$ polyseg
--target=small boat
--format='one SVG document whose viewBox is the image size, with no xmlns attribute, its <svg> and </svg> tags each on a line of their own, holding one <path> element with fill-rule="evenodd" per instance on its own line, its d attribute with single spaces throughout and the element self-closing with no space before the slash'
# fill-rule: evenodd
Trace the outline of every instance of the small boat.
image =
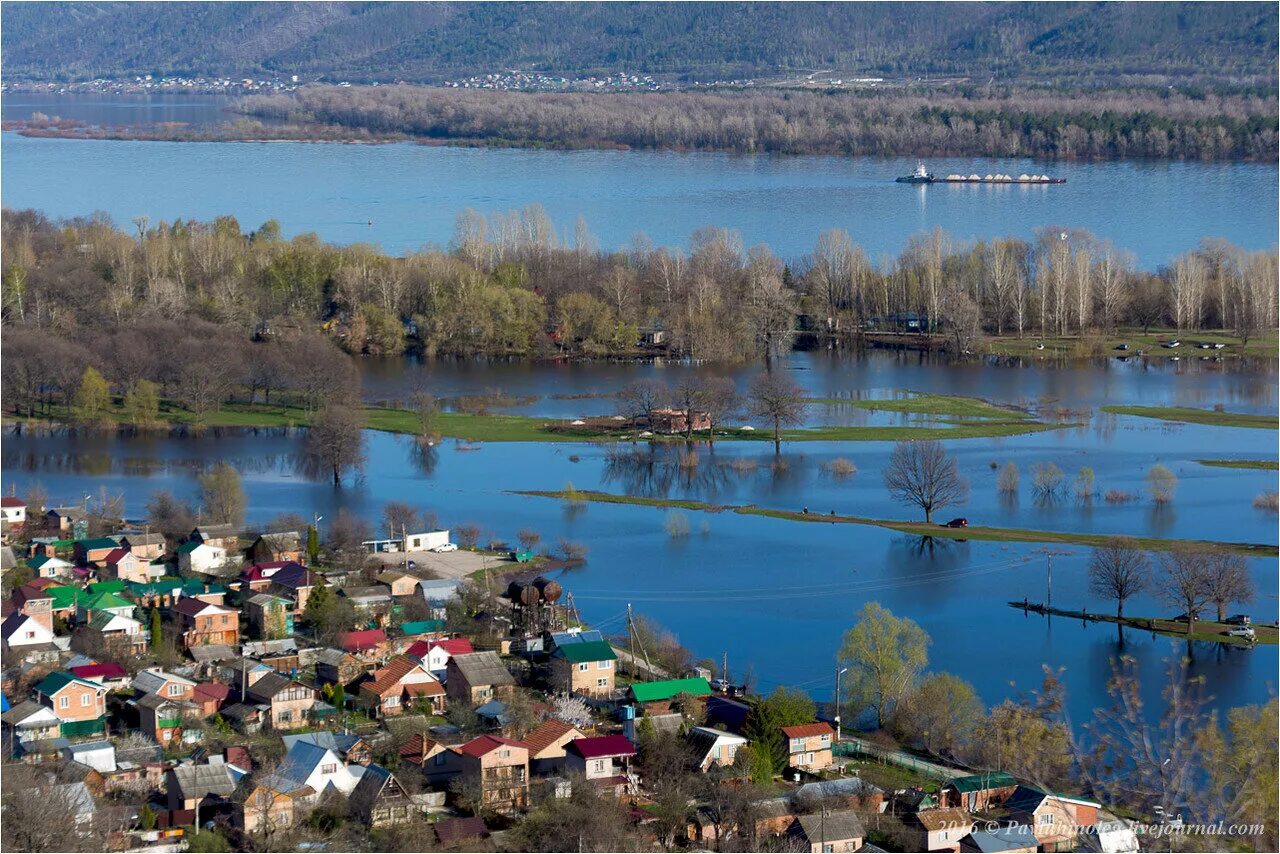
<svg viewBox="0 0 1280 854">
<path fill-rule="evenodd" d="M 918 161 L 917 167 L 911 175 L 898 177 L 894 180 L 899 183 L 918 184 L 923 184 L 932 183 L 935 179 L 933 175 L 929 173 L 922 161 Z"/>
</svg>

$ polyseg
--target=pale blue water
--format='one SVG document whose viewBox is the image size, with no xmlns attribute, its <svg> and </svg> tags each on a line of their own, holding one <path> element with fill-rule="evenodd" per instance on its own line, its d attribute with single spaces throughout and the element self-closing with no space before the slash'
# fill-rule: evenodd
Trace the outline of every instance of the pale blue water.
<svg viewBox="0 0 1280 854">
<path fill-rule="evenodd" d="M 1153 270 L 1208 236 L 1222 237 L 1253 250 L 1276 246 L 1277 174 L 1276 165 L 1130 162 L 1087 164 L 1010 160 L 946 159 L 928 163 L 935 173 L 1049 173 L 1070 179 L 1059 186 L 906 186 L 891 180 L 915 167 L 911 159 L 745 156 L 705 153 L 496 150 L 399 144 L 378 146 L 287 143 L 163 143 L 28 139 L 9 132 L 3 136 L 3 204 L 12 208 L 36 207 L 57 218 L 104 210 L 119 224 L 144 214 L 153 220 L 235 215 L 246 230 L 276 218 L 288 236 L 311 231 L 338 243 L 373 242 L 395 253 L 449 242 L 457 214 L 468 207 L 490 214 L 542 203 L 567 241 L 580 214 L 606 248 L 622 247 L 641 231 L 659 245 L 685 245 L 694 229 L 711 224 L 740 230 L 747 246 L 764 242 L 784 259 L 799 261 L 825 229 L 844 228 L 876 259 L 897 253 L 911 235 L 940 226 L 960 241 L 1009 235 L 1031 239 L 1037 227 L 1084 228 L 1133 252 L 1140 266 Z"/>
</svg>

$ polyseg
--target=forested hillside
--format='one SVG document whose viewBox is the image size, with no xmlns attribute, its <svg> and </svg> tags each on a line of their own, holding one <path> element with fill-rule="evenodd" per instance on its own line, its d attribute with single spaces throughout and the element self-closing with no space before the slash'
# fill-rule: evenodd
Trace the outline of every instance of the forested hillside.
<svg viewBox="0 0 1280 854">
<path fill-rule="evenodd" d="M 4 3 L 3 43 L 6 75 L 11 78 L 69 79 L 140 74 L 208 74 L 291 73 L 368 80 L 437 81 L 451 76 L 514 69 L 572 75 L 623 70 L 705 80 L 725 75 L 758 75 L 798 69 L 839 68 L 891 74 L 1111 75 L 1124 74 L 1204 75 L 1219 79 L 1276 75 L 1277 11 L 1270 3 L 879 3 L 873 4 L 517 3 L 102 3 Z"/>
</svg>

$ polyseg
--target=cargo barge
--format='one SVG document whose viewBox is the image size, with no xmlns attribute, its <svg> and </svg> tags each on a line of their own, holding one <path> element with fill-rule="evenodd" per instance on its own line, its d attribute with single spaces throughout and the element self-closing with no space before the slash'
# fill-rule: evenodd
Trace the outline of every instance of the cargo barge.
<svg viewBox="0 0 1280 854">
<path fill-rule="evenodd" d="M 1065 184 L 1067 179 L 1048 175 L 1024 174 L 1014 176 L 997 173 L 993 174 L 979 175 L 975 173 L 970 175 L 952 174 L 942 177 L 929 173 L 923 163 L 918 163 L 916 170 L 911 175 L 895 178 L 896 182 L 911 184 L 954 183 L 977 184 Z"/>
</svg>

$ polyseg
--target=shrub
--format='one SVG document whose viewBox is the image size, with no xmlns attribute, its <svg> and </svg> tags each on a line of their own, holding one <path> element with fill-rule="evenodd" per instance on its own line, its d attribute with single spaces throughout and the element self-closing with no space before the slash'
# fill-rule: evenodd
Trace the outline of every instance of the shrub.
<svg viewBox="0 0 1280 854">
<path fill-rule="evenodd" d="M 1095 474 L 1091 467 L 1081 467 L 1079 470 L 1074 482 L 1074 490 L 1077 497 L 1083 501 L 1087 501 L 1091 499 L 1094 494 L 1095 480 Z"/>
<path fill-rule="evenodd" d="M 1149 469 L 1146 479 L 1148 491 L 1153 501 L 1158 504 L 1166 504 L 1172 502 L 1178 483 L 1178 479 L 1172 471 L 1162 464 L 1156 464 Z"/>
<path fill-rule="evenodd" d="M 1276 512 L 1280 511 L 1280 494 L 1275 491 L 1269 491 L 1259 494 L 1253 501 L 1253 506 L 1258 509 L 1272 512 Z"/>
<path fill-rule="evenodd" d="M 843 457 L 839 457 L 824 464 L 824 467 L 834 475 L 841 477 L 846 477 L 857 473 L 857 467 L 852 461 Z"/>
<path fill-rule="evenodd" d="M 1033 488 L 1038 495 L 1045 497 L 1050 497 L 1056 495 L 1062 487 L 1064 475 L 1060 468 L 1052 462 L 1034 464 L 1032 471 L 1032 482 Z"/>
<path fill-rule="evenodd" d="M 581 561 L 585 560 L 589 548 L 584 544 L 566 539 L 560 539 L 559 546 L 562 554 L 566 560 L 573 561 Z"/>
<path fill-rule="evenodd" d="M 687 515 L 679 511 L 671 510 L 666 514 L 665 528 L 667 535 L 672 538 L 680 538 L 687 537 L 690 533 L 690 523 Z"/>
<path fill-rule="evenodd" d="M 1019 482 L 1019 470 L 1017 466 L 1013 461 L 1008 461 L 1001 470 L 997 478 L 997 488 L 1000 493 L 1009 494 L 1017 493 Z"/>
<path fill-rule="evenodd" d="M 1104 500 L 1108 503 L 1115 504 L 1128 503 L 1138 500 L 1138 494 L 1117 489 L 1110 489 L 1104 494 Z"/>
</svg>

